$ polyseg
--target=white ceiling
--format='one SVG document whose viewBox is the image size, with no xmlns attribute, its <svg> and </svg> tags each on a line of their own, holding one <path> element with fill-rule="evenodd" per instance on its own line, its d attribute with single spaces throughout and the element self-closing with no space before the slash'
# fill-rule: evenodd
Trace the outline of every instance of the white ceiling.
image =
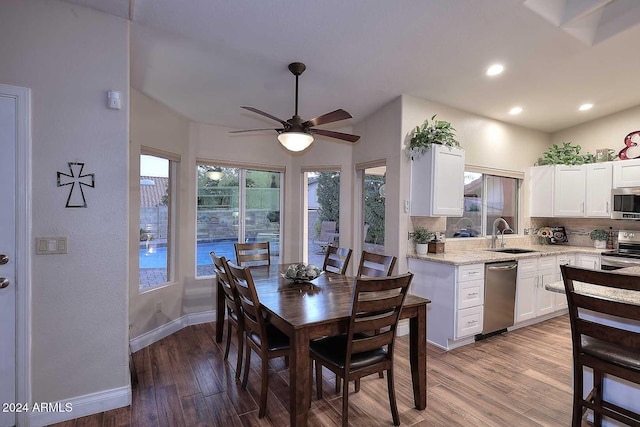
<svg viewBox="0 0 640 427">
<path fill-rule="evenodd" d="M 294 114 L 294 78 L 286 68 L 291 61 L 305 62 L 307 70 L 300 78 L 300 114 L 305 120 L 341 107 L 351 113 L 355 124 L 400 94 L 413 95 L 492 118 L 546 132 L 557 131 L 640 104 L 640 12 L 640 0 L 269 0 L 135 0 L 68 0 L 128 19 L 132 18 L 131 55 L 131 86 L 195 121 L 237 128 L 270 127 L 278 123 L 239 108 L 250 105 L 286 120 Z M 503 62 L 506 71 L 499 77 L 489 78 L 483 73 L 493 62 Z M 525 108 L 522 114 L 510 117 L 508 110 L 517 104 Z M 595 105 L 591 111 L 579 112 L 576 108 L 587 101 Z"/>
</svg>

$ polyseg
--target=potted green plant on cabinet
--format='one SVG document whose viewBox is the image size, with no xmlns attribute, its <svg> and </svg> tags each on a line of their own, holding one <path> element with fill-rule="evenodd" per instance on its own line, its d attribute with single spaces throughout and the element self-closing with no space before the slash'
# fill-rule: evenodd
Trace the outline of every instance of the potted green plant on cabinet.
<svg viewBox="0 0 640 427">
<path fill-rule="evenodd" d="M 451 147 L 460 148 L 460 144 L 455 138 L 455 131 L 450 122 L 442 120 L 436 120 L 436 115 L 432 115 L 430 123 L 428 118 L 421 125 L 416 127 L 412 132 L 410 140 L 406 148 L 407 155 L 413 160 L 421 156 L 430 149 L 432 144 L 436 144 Z"/>
<path fill-rule="evenodd" d="M 435 236 L 434 232 L 429 232 L 426 228 L 419 226 L 414 229 L 412 234 L 412 238 L 416 246 L 416 254 L 421 255 L 426 255 L 428 248 L 428 244 Z"/>
<path fill-rule="evenodd" d="M 603 249 L 606 248 L 607 239 L 609 235 L 608 231 L 603 229 L 596 229 L 590 232 L 590 237 L 594 242 L 594 247 L 599 249 Z"/>
</svg>

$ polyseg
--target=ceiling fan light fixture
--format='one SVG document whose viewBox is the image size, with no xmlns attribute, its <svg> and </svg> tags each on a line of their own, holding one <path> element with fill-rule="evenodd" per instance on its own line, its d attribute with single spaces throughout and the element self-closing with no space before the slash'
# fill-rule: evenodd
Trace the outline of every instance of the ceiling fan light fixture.
<svg viewBox="0 0 640 427">
<path fill-rule="evenodd" d="M 283 132 L 278 135 L 279 142 L 288 150 L 295 152 L 302 151 L 308 147 L 314 140 L 313 136 L 307 133 L 301 132 Z"/>
</svg>

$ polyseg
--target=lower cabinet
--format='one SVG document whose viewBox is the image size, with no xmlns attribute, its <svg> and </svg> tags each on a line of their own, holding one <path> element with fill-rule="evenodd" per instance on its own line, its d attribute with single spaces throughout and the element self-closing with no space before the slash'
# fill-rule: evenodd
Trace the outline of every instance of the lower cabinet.
<svg viewBox="0 0 640 427">
<path fill-rule="evenodd" d="M 597 270 L 600 270 L 601 266 L 601 260 L 600 255 L 584 254 L 578 254 L 576 257 L 576 266 Z"/>
<path fill-rule="evenodd" d="M 560 265 L 576 265 L 576 254 L 564 254 L 557 256 L 556 271 L 556 281 L 563 281 L 562 275 L 560 269 Z M 555 305 L 555 310 L 562 310 L 568 308 L 566 296 L 564 293 L 554 293 Z"/>
<path fill-rule="evenodd" d="M 520 259 L 518 262 L 518 267 L 516 291 L 516 315 L 515 324 L 555 312 L 555 298 L 554 293 L 548 291 L 544 288 L 545 284 L 556 281 L 556 256 L 545 256 L 540 258 Z"/>
<path fill-rule="evenodd" d="M 444 349 L 450 349 L 473 342 L 475 335 L 482 332 L 483 322 L 484 284 L 484 264 L 463 265 L 459 266 L 408 258 L 408 268 L 414 275 L 411 287 L 410 293 L 430 299 L 432 303 L 427 306 L 427 337 L 428 341 Z"/>
</svg>

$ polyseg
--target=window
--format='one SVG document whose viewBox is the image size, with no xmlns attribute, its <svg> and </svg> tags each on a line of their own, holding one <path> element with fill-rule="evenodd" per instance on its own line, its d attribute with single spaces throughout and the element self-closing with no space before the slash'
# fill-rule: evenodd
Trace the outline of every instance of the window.
<svg viewBox="0 0 640 427">
<path fill-rule="evenodd" d="M 307 215 L 307 255 L 304 261 L 318 266 L 322 266 L 324 259 L 327 244 L 339 245 L 340 203 L 340 171 L 309 171 L 305 172 L 307 187 L 306 209 Z"/>
<path fill-rule="evenodd" d="M 198 164 L 197 171 L 196 266 L 196 277 L 213 276 L 214 271 L 209 252 L 214 251 L 219 256 L 223 256 L 230 260 L 235 260 L 234 242 L 270 242 L 271 264 L 279 264 L 281 202 L 281 186 L 282 173 L 278 171 L 258 170 L 207 164 Z"/>
<path fill-rule="evenodd" d="M 386 163 L 383 161 L 368 162 L 370 163 L 357 164 L 356 169 L 360 183 L 361 199 L 360 210 L 362 217 L 361 229 L 362 243 L 362 249 L 370 252 L 381 253 L 385 253 L 385 204 L 386 192 L 385 188 L 386 178 Z"/>
<path fill-rule="evenodd" d="M 448 217 L 446 223 L 446 237 L 473 237 L 491 235 L 493 223 L 497 218 L 504 218 L 512 229 L 514 233 L 518 233 L 518 197 L 521 179 L 515 177 L 494 175 L 475 170 L 465 172 L 464 183 L 465 187 L 464 196 L 464 212 L 462 217 Z M 500 224 L 498 230 L 502 230 L 504 226 Z"/>
<path fill-rule="evenodd" d="M 176 173 L 179 158 L 175 158 L 170 155 L 166 157 L 153 154 L 147 154 L 140 155 L 140 221 L 139 266 L 139 291 L 146 291 L 173 281 L 173 246 L 172 241 L 174 226 L 174 177 Z"/>
</svg>

